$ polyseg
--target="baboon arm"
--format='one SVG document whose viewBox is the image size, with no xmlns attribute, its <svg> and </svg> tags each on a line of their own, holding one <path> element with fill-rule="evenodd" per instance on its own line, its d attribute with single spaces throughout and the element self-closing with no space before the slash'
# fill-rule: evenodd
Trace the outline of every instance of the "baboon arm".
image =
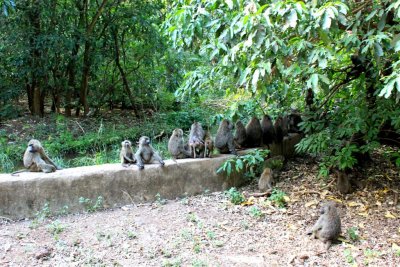
<svg viewBox="0 0 400 267">
<path fill-rule="evenodd" d="M 192 153 L 189 151 L 185 149 L 182 149 L 182 153 L 187 157 L 192 157 Z"/>
<path fill-rule="evenodd" d="M 144 164 L 141 157 L 140 151 L 139 150 L 136 154 L 135 152 L 135 157 L 137 165 L 139 168 L 143 168 L 144 166 Z"/>
<path fill-rule="evenodd" d="M 131 163 L 135 163 L 136 162 L 135 158 L 133 159 L 128 158 L 125 154 L 123 157 L 126 161 L 127 161 Z"/>
<path fill-rule="evenodd" d="M 233 138 L 232 138 L 228 140 L 228 148 L 230 152 L 231 153 L 235 155 L 237 155 L 237 154 L 233 140 Z"/>
</svg>

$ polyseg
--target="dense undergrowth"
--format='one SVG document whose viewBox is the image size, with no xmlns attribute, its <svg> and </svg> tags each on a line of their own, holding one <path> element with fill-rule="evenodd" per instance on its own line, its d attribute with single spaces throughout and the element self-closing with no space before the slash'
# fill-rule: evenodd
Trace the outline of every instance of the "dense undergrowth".
<svg viewBox="0 0 400 267">
<path fill-rule="evenodd" d="M 152 145 L 161 153 L 164 158 L 170 158 L 167 148 L 167 144 L 170 134 L 174 128 L 181 128 L 187 132 L 194 121 L 200 121 L 207 128 L 212 118 L 212 113 L 210 109 L 202 107 L 188 110 L 176 111 L 165 113 L 157 113 L 150 117 L 139 120 L 134 119 L 131 114 L 115 113 L 77 120 L 76 118 L 68 118 L 62 115 L 50 115 L 38 120 L 31 117 L 25 117 L 4 123 L 0 130 L 0 172 L 11 172 L 22 167 L 22 158 L 28 141 L 32 138 L 40 140 L 49 156 L 59 165 L 64 168 L 82 166 L 94 165 L 119 162 L 120 143 L 126 139 L 136 142 L 143 134 L 152 138 L 164 131 L 165 135 L 160 139 L 152 141 Z"/>
</svg>

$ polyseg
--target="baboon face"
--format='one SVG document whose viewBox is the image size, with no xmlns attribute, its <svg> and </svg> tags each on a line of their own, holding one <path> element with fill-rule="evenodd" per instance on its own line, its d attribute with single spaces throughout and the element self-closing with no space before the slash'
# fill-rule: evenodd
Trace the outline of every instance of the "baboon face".
<svg viewBox="0 0 400 267">
<path fill-rule="evenodd" d="M 124 140 L 121 144 L 123 148 L 127 148 L 127 149 L 131 148 L 131 142 L 128 140 Z"/>
<path fill-rule="evenodd" d="M 177 129 L 179 128 L 173 130 L 173 135 L 179 138 L 183 137 L 183 130 L 181 129 Z"/>
<path fill-rule="evenodd" d="M 141 136 L 143 137 L 140 137 L 138 144 L 139 142 L 139 146 L 149 145 L 150 143 L 150 138 L 146 136 Z"/>
<path fill-rule="evenodd" d="M 31 153 L 35 153 L 41 150 L 42 146 L 40 142 L 41 141 L 39 141 L 35 139 L 31 139 L 28 144 L 28 151 Z"/>
</svg>

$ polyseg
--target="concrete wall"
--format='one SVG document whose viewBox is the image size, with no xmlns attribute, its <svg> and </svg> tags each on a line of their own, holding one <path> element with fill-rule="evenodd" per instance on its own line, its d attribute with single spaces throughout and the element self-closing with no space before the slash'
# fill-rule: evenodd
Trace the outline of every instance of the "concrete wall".
<svg viewBox="0 0 400 267">
<path fill-rule="evenodd" d="M 233 186 L 241 186 L 245 181 L 242 175 L 237 173 L 228 177 L 224 174 L 217 174 L 216 170 L 232 155 L 219 155 L 209 159 L 185 159 L 176 161 L 166 160 L 165 166 L 161 167 L 157 164 L 145 165 L 145 169 L 140 171 L 135 165 L 125 168 L 118 164 L 109 164 L 65 169 L 48 174 L 42 173 L 20 173 L 17 177 L 6 174 L 0 174 L 0 216 L 17 219 L 35 216 L 36 212 L 41 210 L 46 202 L 50 204 L 50 208 L 54 214 L 61 210 L 64 206 L 68 206 L 68 212 L 77 212 L 85 209 L 79 202 L 80 197 L 89 198 L 94 201 L 99 196 L 103 196 L 105 207 L 114 207 L 132 203 L 154 201 L 157 193 L 163 198 L 171 199 L 182 196 L 203 193 L 206 189 L 211 192 L 225 190 Z M 287 157 L 294 154 L 294 146 L 302 138 L 298 135 L 292 135 L 284 140 L 284 144 L 271 146 L 272 155 L 278 155 L 282 154 Z M 247 152 L 242 150 L 241 155 Z"/>
</svg>

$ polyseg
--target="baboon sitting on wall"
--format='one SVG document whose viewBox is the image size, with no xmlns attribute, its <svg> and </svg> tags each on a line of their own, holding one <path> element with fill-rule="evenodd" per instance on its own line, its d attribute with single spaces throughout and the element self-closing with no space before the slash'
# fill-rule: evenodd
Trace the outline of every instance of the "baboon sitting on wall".
<svg viewBox="0 0 400 267">
<path fill-rule="evenodd" d="M 234 139 L 235 147 L 238 149 L 245 148 L 247 144 L 246 143 L 247 140 L 246 129 L 242 121 L 238 120 L 235 125 L 235 134 Z"/>
<path fill-rule="evenodd" d="M 41 172 L 47 173 L 54 172 L 61 169 L 48 157 L 39 141 L 35 139 L 31 139 L 28 144 L 28 146 L 24 153 L 23 162 L 26 169 L 22 170 L 12 173 L 12 175 L 23 172 Z"/>
<path fill-rule="evenodd" d="M 261 126 L 263 134 L 263 144 L 266 145 L 272 144 L 275 140 L 275 131 L 274 126 L 272 122 L 272 120 L 269 115 L 264 115 L 261 122 Z"/>
<path fill-rule="evenodd" d="M 185 147 L 183 136 L 183 130 L 178 128 L 174 129 L 168 143 L 168 150 L 171 155 L 173 159 L 177 159 L 190 158 L 191 154 L 189 150 Z"/>
<path fill-rule="evenodd" d="M 205 141 L 204 147 L 205 145 L 204 157 L 209 157 L 210 159 L 214 148 L 214 143 L 211 135 L 209 131 L 208 130 L 205 136 Z"/>
<path fill-rule="evenodd" d="M 288 133 L 301 133 L 300 127 L 299 125 L 302 121 L 301 115 L 296 111 L 294 109 L 287 117 L 288 129 Z"/>
<path fill-rule="evenodd" d="M 154 150 L 154 149 L 150 144 L 150 138 L 146 136 L 141 136 L 138 143 L 139 147 L 135 154 L 135 158 L 139 169 L 144 169 L 144 164 L 149 164 L 155 162 L 153 161 L 158 161 L 163 167 L 165 164 L 158 152 Z"/>
<path fill-rule="evenodd" d="M 121 144 L 120 159 L 122 166 L 125 167 L 130 166 L 128 165 L 136 163 L 136 160 L 135 160 L 132 148 L 132 145 L 130 141 L 128 140 L 124 140 Z"/>
<path fill-rule="evenodd" d="M 247 143 L 248 147 L 257 147 L 261 145 L 263 134 L 260 122 L 257 118 L 258 117 L 252 117 L 251 119 L 246 126 Z"/>
<path fill-rule="evenodd" d="M 326 246 L 327 251 L 332 243 L 332 241 L 336 240 L 339 236 L 341 232 L 341 221 L 336 207 L 336 203 L 329 201 L 323 205 L 321 209 L 319 218 L 315 224 L 306 234 L 312 234 L 313 237 L 321 240 Z"/>
<path fill-rule="evenodd" d="M 233 126 L 231 122 L 228 120 L 224 119 L 220 124 L 215 139 L 215 146 L 219 151 L 219 152 L 223 154 L 226 153 L 230 153 L 236 155 L 237 155 L 237 153 L 234 144 L 234 139 L 232 131 Z"/>
<path fill-rule="evenodd" d="M 194 122 L 191 127 L 191 128 L 189 136 L 189 146 L 191 155 L 195 158 L 196 158 L 196 156 L 202 157 L 204 152 L 204 142 L 205 132 L 199 122 Z"/>
<path fill-rule="evenodd" d="M 288 132 L 288 128 L 287 117 L 285 116 L 278 116 L 276 120 L 274 125 L 276 140 L 277 143 L 282 143 L 284 136 L 286 136 Z"/>
</svg>

